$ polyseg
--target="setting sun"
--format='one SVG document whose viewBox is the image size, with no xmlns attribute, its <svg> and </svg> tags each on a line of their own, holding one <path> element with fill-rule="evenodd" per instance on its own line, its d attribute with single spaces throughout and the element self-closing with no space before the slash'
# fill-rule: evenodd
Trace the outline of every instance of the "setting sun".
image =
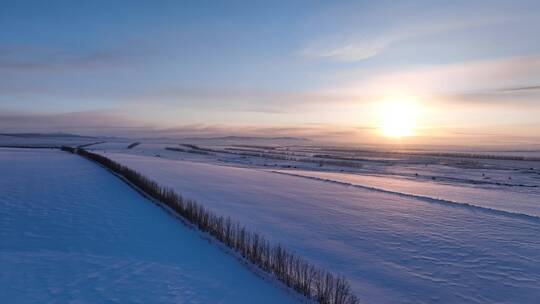
<svg viewBox="0 0 540 304">
<path fill-rule="evenodd" d="M 416 126 L 417 109 L 417 105 L 411 101 L 401 100 L 383 102 L 380 107 L 380 125 L 379 127 L 382 134 L 387 137 L 400 138 L 413 135 L 413 132 Z"/>
</svg>

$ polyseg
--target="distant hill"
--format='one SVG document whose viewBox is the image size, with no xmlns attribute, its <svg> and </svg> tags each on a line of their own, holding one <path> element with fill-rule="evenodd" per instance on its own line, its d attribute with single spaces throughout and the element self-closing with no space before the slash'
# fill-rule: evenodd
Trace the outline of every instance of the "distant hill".
<svg viewBox="0 0 540 304">
<path fill-rule="evenodd" d="M 302 141 L 309 141 L 311 140 L 306 138 L 292 137 L 268 137 L 246 136 L 224 136 L 222 137 L 193 137 L 183 138 L 183 140 L 232 140 L 236 141 L 247 140 L 281 140 Z"/>
</svg>

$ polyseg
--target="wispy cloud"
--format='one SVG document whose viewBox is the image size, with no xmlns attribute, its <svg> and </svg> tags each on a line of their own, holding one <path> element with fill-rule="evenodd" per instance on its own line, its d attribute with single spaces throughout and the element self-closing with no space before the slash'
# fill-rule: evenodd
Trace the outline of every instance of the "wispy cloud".
<svg viewBox="0 0 540 304">
<path fill-rule="evenodd" d="M 87 111 L 63 113 L 39 114 L 23 112 L 9 112 L 0 110 L 0 128 L 4 133 L 9 132 L 72 132 L 93 135 L 114 135 L 120 133 L 132 133 L 136 131 L 145 130 L 152 128 L 151 126 L 143 124 L 133 119 L 128 118 L 111 110 L 105 110 Z"/>
<path fill-rule="evenodd" d="M 505 92 L 524 91 L 535 91 L 540 90 L 540 85 L 534 85 L 532 86 L 528 86 L 512 87 L 502 88 L 497 91 Z"/>
<path fill-rule="evenodd" d="M 380 33 L 378 36 L 372 38 L 356 37 L 355 34 L 346 35 L 345 39 L 341 38 L 329 37 L 325 38 L 321 41 L 316 42 L 309 46 L 303 49 L 300 53 L 308 58 L 315 59 L 321 59 L 345 62 L 353 62 L 365 60 L 376 56 L 392 46 L 396 44 L 409 39 L 422 37 L 454 30 L 465 29 L 508 21 L 508 17 L 502 18 L 496 18 L 476 19 L 446 22 L 442 22 L 438 20 L 431 23 L 425 21 L 412 27 L 407 25 L 396 29 Z"/>
<path fill-rule="evenodd" d="M 162 137 L 173 138 L 239 136 L 272 137 L 297 137 L 324 140 L 342 140 L 371 132 L 372 127 L 352 127 L 332 124 L 316 123 L 304 123 L 291 125 L 269 126 L 262 126 L 255 123 L 242 125 L 222 123 L 189 123 L 185 124 L 179 123 L 171 127 L 166 127 L 147 124 L 135 119 L 127 117 L 114 110 L 98 110 L 91 111 L 63 113 L 41 114 L 22 112 L 14 112 L 0 111 L 0 129 L 4 133 L 70 133 L 83 135 L 100 136 L 142 137 L 155 138 Z"/>
<path fill-rule="evenodd" d="M 403 92 L 418 95 L 436 96 L 447 95 L 487 94 L 503 96 L 505 94 L 536 94 L 539 89 L 537 84 L 540 83 L 540 56 L 525 56 L 521 57 L 500 58 L 488 60 L 480 60 L 450 64 L 427 65 L 413 68 L 400 69 L 389 72 L 383 72 L 371 75 L 364 75 L 363 71 L 359 70 L 357 75 L 350 73 L 337 77 L 334 81 L 344 83 L 333 90 L 351 93 L 358 92 L 373 96 L 387 96 L 395 92 Z M 347 82 L 347 79 L 354 79 L 355 77 L 362 80 Z"/>
<path fill-rule="evenodd" d="M 13 71 L 54 71 L 74 69 L 87 69 L 116 66 L 128 62 L 135 57 L 140 56 L 147 51 L 124 47 L 120 47 L 115 49 L 95 50 L 89 50 L 84 52 L 72 51 L 61 49 L 46 48 L 24 45 L 0 45 L 0 70 Z"/>
<path fill-rule="evenodd" d="M 367 59 L 375 56 L 381 52 L 394 42 L 398 41 L 399 39 L 388 37 L 377 40 L 369 41 L 343 42 L 336 46 L 325 46 L 323 45 L 309 47 L 300 52 L 305 56 L 312 59 L 323 59 L 347 62 L 359 61 Z"/>
<path fill-rule="evenodd" d="M 169 107 L 171 106 L 223 112 L 251 112 L 272 114 L 289 113 L 301 110 L 318 105 L 331 103 L 337 105 L 350 99 L 350 96 L 332 92 L 312 91 L 275 90 L 236 88 L 217 88 L 213 87 L 187 88 L 178 87 L 176 88 L 165 88 L 157 90 L 150 90 L 136 95 L 128 96 L 124 96 L 125 100 L 142 104 L 146 104 L 149 102 L 157 103 L 163 106 Z"/>
</svg>

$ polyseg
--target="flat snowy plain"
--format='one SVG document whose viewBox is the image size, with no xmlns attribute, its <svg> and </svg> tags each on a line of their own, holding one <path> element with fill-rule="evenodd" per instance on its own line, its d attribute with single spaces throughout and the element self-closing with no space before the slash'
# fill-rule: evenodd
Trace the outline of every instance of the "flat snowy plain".
<svg viewBox="0 0 540 304">
<path fill-rule="evenodd" d="M 173 188 L 185 196 L 196 200 L 220 214 L 228 215 L 269 237 L 272 241 L 280 242 L 317 264 L 344 275 L 348 278 L 357 296 L 365 303 L 536 303 L 540 297 L 540 225 L 539 218 L 456 204 L 442 204 L 421 199 L 300 177 L 289 176 L 258 169 L 230 167 L 213 164 L 173 160 L 150 156 L 130 155 L 123 153 L 104 153 L 109 157 L 143 173 L 163 185 Z M 536 212 L 532 205 L 514 212 Z M 416 194 L 427 195 L 431 194 L 418 188 Z M 391 191 L 403 190 L 389 184 Z"/>
<path fill-rule="evenodd" d="M 250 271 L 234 257 L 202 237 L 198 232 L 185 226 L 163 210 L 141 196 L 101 167 L 80 157 L 56 150 L 0 149 L 0 294 L 2 303 L 290 303 L 297 302 L 296 298 Z"/>
<path fill-rule="evenodd" d="M 274 170 L 277 172 L 295 176 L 312 178 L 328 182 L 335 182 L 352 186 L 377 189 L 388 192 L 421 198 L 428 198 L 432 201 L 438 200 L 460 204 L 469 204 L 478 207 L 511 213 L 517 215 L 524 215 L 538 218 L 540 221 L 540 193 L 537 188 L 510 187 L 504 186 L 471 185 L 454 183 L 441 183 L 429 181 L 422 181 L 414 180 L 397 176 L 388 176 L 353 174 L 299 170 Z"/>
</svg>

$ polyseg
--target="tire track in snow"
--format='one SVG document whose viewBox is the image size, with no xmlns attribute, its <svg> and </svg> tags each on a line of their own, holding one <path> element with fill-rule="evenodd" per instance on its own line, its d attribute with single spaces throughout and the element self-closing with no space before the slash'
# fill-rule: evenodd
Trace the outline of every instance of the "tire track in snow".
<svg viewBox="0 0 540 304">
<path fill-rule="evenodd" d="M 427 196 L 411 194 L 374 187 L 356 184 L 317 177 L 299 174 L 270 170 L 268 172 L 297 177 L 335 184 L 362 189 L 370 191 L 395 195 L 406 198 L 410 198 L 430 203 L 440 204 L 452 207 L 465 208 L 469 208 L 477 211 L 500 215 L 532 221 L 540 223 L 540 217 L 538 216 L 515 212 L 485 207 L 468 203 L 449 200 Z"/>
</svg>

